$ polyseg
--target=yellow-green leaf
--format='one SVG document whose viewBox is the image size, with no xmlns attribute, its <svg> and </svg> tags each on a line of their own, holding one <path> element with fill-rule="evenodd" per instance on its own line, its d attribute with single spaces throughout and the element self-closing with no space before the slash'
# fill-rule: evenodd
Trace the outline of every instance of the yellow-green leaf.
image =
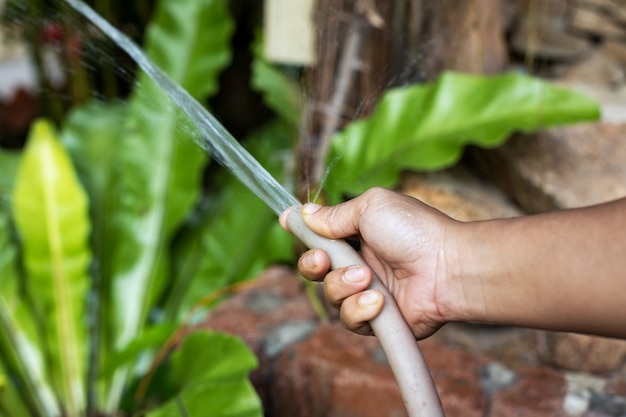
<svg viewBox="0 0 626 417">
<path fill-rule="evenodd" d="M 13 195 L 13 211 L 17 229 L 22 242 L 27 289 L 35 305 L 35 310 L 44 324 L 46 346 L 49 356 L 48 361 L 54 386 L 65 408 L 66 416 L 80 415 L 84 409 L 85 395 L 84 390 L 87 343 L 85 316 L 87 291 L 89 283 L 88 268 L 91 256 L 88 244 L 89 222 L 87 197 L 78 180 L 69 157 L 60 144 L 54 127 L 47 121 L 39 120 L 34 123 L 30 133 L 26 149 L 19 167 Z"/>
</svg>

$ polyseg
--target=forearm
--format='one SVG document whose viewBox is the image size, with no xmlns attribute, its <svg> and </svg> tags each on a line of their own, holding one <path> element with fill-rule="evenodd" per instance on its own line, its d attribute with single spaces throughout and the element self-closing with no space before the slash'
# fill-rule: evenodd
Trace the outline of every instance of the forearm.
<svg viewBox="0 0 626 417">
<path fill-rule="evenodd" d="M 520 218 L 461 224 L 456 253 L 463 254 L 464 259 L 457 259 L 457 267 L 450 278 L 465 306 L 461 319 L 621 337 L 626 337 L 626 199 L 598 206 Z"/>
</svg>

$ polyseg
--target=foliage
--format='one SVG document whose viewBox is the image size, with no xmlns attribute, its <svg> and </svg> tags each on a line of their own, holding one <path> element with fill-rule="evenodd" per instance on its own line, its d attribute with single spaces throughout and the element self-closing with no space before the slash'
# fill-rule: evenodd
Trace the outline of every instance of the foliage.
<svg viewBox="0 0 626 417">
<path fill-rule="evenodd" d="M 197 332 L 186 337 L 181 346 L 171 357 L 171 369 L 179 394 L 157 410 L 148 413 L 147 417 L 173 417 L 183 415 L 224 417 L 228 416 L 249 417 L 258 416 L 260 405 L 253 388 L 247 379 L 247 374 L 257 366 L 257 360 L 243 343 L 235 337 L 213 332 Z M 188 358 L 195 358 L 191 362 Z"/>
<path fill-rule="evenodd" d="M 450 166 L 458 161 L 465 145 L 473 144 L 485 147 L 493 147 L 502 144 L 514 131 L 529 131 L 556 125 L 596 119 L 599 113 L 597 104 L 580 93 L 558 88 L 545 81 L 518 74 L 507 74 L 495 76 L 481 76 L 449 72 L 442 74 L 434 84 L 409 86 L 389 91 L 380 101 L 371 117 L 351 124 L 333 140 L 329 163 L 334 164 L 324 188 L 331 202 L 338 202 L 343 195 L 356 195 L 373 186 L 390 187 L 394 185 L 400 172 L 405 169 L 420 170 L 435 170 Z"/>
<path fill-rule="evenodd" d="M 68 156 L 59 143 L 53 128 L 48 122 L 40 121 L 33 125 L 29 141 L 20 164 L 13 193 L 12 210 L 21 243 L 24 268 L 26 292 L 32 302 L 34 316 L 44 330 L 41 340 L 52 385 L 68 415 L 78 415 L 85 406 L 85 384 L 87 349 L 87 330 L 83 321 L 86 309 L 85 301 L 89 285 L 88 271 L 91 255 L 88 244 L 89 224 L 86 194 L 80 184 Z"/>
<path fill-rule="evenodd" d="M 291 251 L 291 239 L 284 231 L 280 237 L 272 213 L 257 200 L 251 202 L 257 209 L 249 216 L 218 216 L 241 197 L 251 200 L 250 192 L 230 187 L 232 179 L 224 177 L 220 182 L 235 194 L 201 196 L 202 180 L 209 156 L 184 137 L 189 127 L 185 115 L 170 106 L 162 91 L 141 73 L 127 102 L 92 102 L 72 110 L 61 133 L 63 147 L 49 123 L 42 121 L 34 125 L 23 156 L 2 152 L 2 198 L 12 203 L 11 214 L 0 205 L 1 280 L 0 333 L 1 370 L 0 409 L 31 415 L 83 415 L 91 400 L 91 411 L 118 412 L 122 398 L 132 396 L 129 390 L 146 369 L 138 366 L 138 360 L 166 341 L 173 329 L 154 322 L 152 314 L 163 308 L 176 320 L 210 290 L 251 277 L 274 259 L 287 259 Z M 218 75 L 230 59 L 230 38 L 234 25 L 225 0 L 161 0 L 144 39 L 148 56 L 200 101 L 216 93 Z M 184 384 L 173 375 L 172 382 L 162 381 L 164 387 L 176 385 L 176 391 L 161 390 L 157 398 L 167 401 L 160 415 L 169 415 L 167 398 L 183 398 L 192 415 L 206 415 L 194 404 L 199 397 L 210 403 L 226 402 L 245 415 L 260 415 L 260 404 L 246 376 L 257 363 L 242 344 L 213 332 L 191 337 L 182 347 L 192 352 L 191 356 L 175 354 L 168 363 L 172 370 L 189 368 L 199 358 L 224 364 L 245 363 L 245 368 L 226 366 L 217 389 L 212 375 L 198 375 Z M 285 243 L 259 255 L 249 254 L 234 271 L 227 262 L 241 250 L 235 241 L 223 242 L 216 233 L 248 232 L 257 227 L 257 232 L 248 237 L 251 249 L 273 237 Z M 206 263 L 206 259 L 218 259 L 229 273 L 208 278 L 205 273 L 223 273 Z M 180 268 L 180 263 L 190 259 L 200 265 L 198 269 Z M 16 399 L 7 395 L 17 386 L 27 386 Z M 169 299 L 170 287 L 177 287 L 178 303 Z M 269 131 L 285 138 L 285 130 L 272 126 Z M 210 201 L 212 210 L 196 204 L 203 199 Z M 201 277 L 210 285 L 191 285 Z M 129 411 L 136 410 L 144 403 L 131 404 Z M 279 176 L 282 164 L 279 160 L 274 172 Z M 192 222 L 196 218 L 204 218 L 202 226 Z M 258 143 L 259 152 L 269 154 Z M 190 285 L 179 286 L 185 279 Z"/>
</svg>

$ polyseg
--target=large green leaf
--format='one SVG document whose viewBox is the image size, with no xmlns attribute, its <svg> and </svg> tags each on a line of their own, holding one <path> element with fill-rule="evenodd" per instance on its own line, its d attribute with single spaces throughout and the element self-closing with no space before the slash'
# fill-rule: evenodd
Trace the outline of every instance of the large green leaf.
<svg viewBox="0 0 626 417">
<path fill-rule="evenodd" d="M 13 406 L 4 402 L 18 401 L 17 397 L 13 400 L 14 393 L 9 385 L 15 380 L 19 381 L 23 388 L 18 391 L 20 395 L 33 411 L 42 416 L 56 416 L 60 414 L 58 404 L 49 381 L 45 365 L 44 346 L 38 332 L 34 318 L 29 307 L 24 301 L 20 287 L 20 277 L 17 262 L 17 246 L 12 240 L 8 212 L 0 205 L 0 355 L 5 361 L 6 369 L 10 371 L 13 376 L 12 380 L 4 380 L 7 386 L 3 391 L 7 394 L 0 399 L 0 408 L 9 409 Z"/>
<path fill-rule="evenodd" d="M 247 347 L 238 339 L 232 336 L 215 332 L 199 331 L 187 336 L 180 347 L 171 357 L 172 372 L 176 383 L 180 389 L 179 395 L 159 408 L 149 413 L 147 417 L 178 417 L 185 414 L 191 417 L 255 417 L 263 415 L 261 403 L 248 379 L 249 372 L 257 367 L 257 360 Z"/>
<path fill-rule="evenodd" d="M 116 338 L 113 349 L 122 349 L 140 332 L 151 310 L 167 282 L 165 275 L 169 262 L 167 249 L 171 238 L 198 198 L 203 170 L 208 156 L 187 137 L 196 130 L 179 109 L 173 107 L 163 92 L 145 74 L 141 74 L 129 105 L 126 123 L 119 142 L 116 168 L 112 227 L 107 241 L 111 255 L 111 325 Z M 157 5 L 154 17 L 146 34 L 146 53 L 155 63 L 194 97 L 202 99 L 216 91 L 218 73 L 230 60 L 229 41 L 234 25 L 229 13 L 227 0 L 161 0 Z M 117 409 L 125 375 L 121 370 L 112 382 L 113 390 L 106 403 L 106 411 Z"/>
<path fill-rule="evenodd" d="M 545 81 L 518 74 L 508 74 L 490 77 L 449 72 L 442 74 L 435 84 L 405 87 L 389 91 L 381 100 L 370 119 L 353 123 L 335 137 L 328 161 L 332 168 L 324 187 L 333 202 L 337 202 L 342 194 L 358 194 L 373 186 L 392 186 L 397 180 L 399 172 L 404 169 L 433 170 L 449 166 L 458 161 L 465 145 L 474 144 L 485 147 L 492 147 L 502 143 L 513 131 L 528 131 L 555 125 L 595 119 L 600 115 L 597 103 L 579 93 L 558 88 Z"/>
<path fill-rule="evenodd" d="M 89 285 L 88 268 L 91 258 L 88 242 L 90 224 L 88 214 L 87 197 L 78 180 L 69 157 L 60 144 L 53 126 L 49 122 L 41 120 L 33 124 L 26 149 L 19 168 L 13 195 L 13 212 L 17 229 L 23 245 L 23 257 L 27 279 L 27 288 L 45 328 L 45 345 L 48 352 L 51 378 L 68 416 L 80 415 L 84 409 L 85 403 L 84 384 L 85 380 L 87 343 L 85 318 L 86 298 Z"/>
<path fill-rule="evenodd" d="M 112 177 L 118 156 L 118 145 L 127 106 L 124 102 L 108 103 L 94 101 L 72 110 L 68 116 L 62 132 L 62 139 L 75 164 L 79 177 L 84 185 L 89 196 L 92 225 L 91 241 L 94 254 L 94 262 L 92 266 L 92 276 L 94 283 L 94 292 L 91 299 L 89 314 L 91 346 L 92 352 L 98 361 L 90 361 L 90 378 L 88 382 L 88 392 L 93 393 L 95 389 L 96 379 L 100 366 L 105 366 L 110 360 L 109 355 L 112 336 L 108 331 L 112 330 L 106 325 L 106 312 L 110 311 L 111 302 L 107 284 L 103 277 L 110 276 L 110 263 L 106 253 L 107 244 L 106 240 L 111 221 L 109 213 L 115 196 L 112 189 Z M 100 392 L 106 388 L 101 386 Z M 102 385 L 107 384 L 105 379 Z"/>
<path fill-rule="evenodd" d="M 275 214 L 261 200 L 230 174 L 223 173 L 222 177 L 215 183 L 217 191 L 208 196 L 208 204 L 175 243 L 174 254 L 175 283 L 166 301 L 166 313 L 169 318 L 180 317 L 201 298 L 227 285 L 255 277 L 271 263 L 290 260 L 293 255 L 293 238 L 278 225 Z M 245 142 L 252 155 L 276 178 L 286 178 L 286 162 L 291 155 L 291 130 L 282 124 L 272 123 L 249 137 Z"/>
</svg>

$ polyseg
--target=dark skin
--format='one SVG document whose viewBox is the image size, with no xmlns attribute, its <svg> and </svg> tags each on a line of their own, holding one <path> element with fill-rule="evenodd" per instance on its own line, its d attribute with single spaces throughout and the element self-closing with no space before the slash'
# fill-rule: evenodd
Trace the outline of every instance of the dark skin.
<svg viewBox="0 0 626 417">
<path fill-rule="evenodd" d="M 329 271 L 329 258 L 323 250 L 313 248 L 302 255 L 298 264 L 300 273 L 309 280 L 322 281 L 325 295 L 329 302 L 340 310 L 340 318 L 346 328 L 360 334 L 371 334 L 368 322 L 379 314 L 383 306 L 382 294 L 368 289 L 373 269 L 390 291 L 418 340 L 431 335 L 447 322 L 464 321 L 492 323 L 626 338 L 626 199 L 590 207 L 516 218 L 473 222 L 459 222 L 413 198 L 382 189 L 373 189 L 354 199 L 336 206 L 324 207 L 308 204 L 303 207 L 303 218 L 311 229 L 334 240 L 357 236 L 361 239 L 361 254 L 368 264 Z M 280 222 L 285 226 L 283 214 Z"/>
</svg>

